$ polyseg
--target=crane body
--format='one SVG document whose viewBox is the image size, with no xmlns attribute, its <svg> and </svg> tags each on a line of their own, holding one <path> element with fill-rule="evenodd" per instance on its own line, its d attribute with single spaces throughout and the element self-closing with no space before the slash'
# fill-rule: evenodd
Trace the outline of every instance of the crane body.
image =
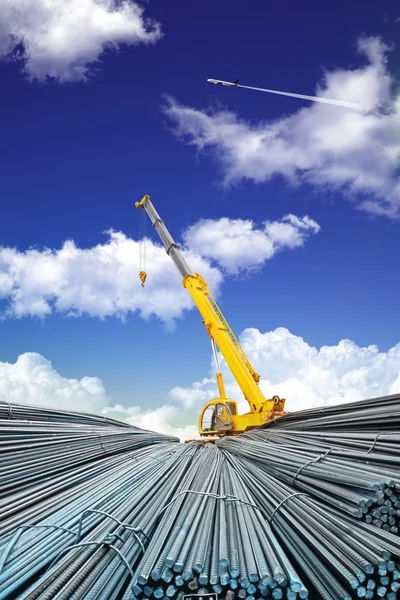
<svg viewBox="0 0 400 600">
<path fill-rule="evenodd" d="M 135 203 L 136 207 L 141 208 L 145 210 L 164 245 L 168 254 L 182 276 L 182 283 L 192 298 L 203 319 L 204 324 L 210 338 L 216 367 L 216 375 L 220 397 L 206 403 L 201 410 L 198 423 L 200 436 L 220 435 L 234 435 L 256 427 L 275 417 L 283 415 L 285 400 L 275 396 L 269 400 L 265 398 L 258 385 L 260 377 L 253 368 L 242 347 L 233 332 L 209 289 L 207 284 L 200 274 L 192 272 L 183 255 L 178 244 L 176 244 L 152 203 L 148 194 L 139 202 Z M 243 415 L 238 415 L 238 405 L 235 401 L 226 397 L 223 379 L 218 360 L 217 346 L 245 397 L 251 410 Z"/>
</svg>

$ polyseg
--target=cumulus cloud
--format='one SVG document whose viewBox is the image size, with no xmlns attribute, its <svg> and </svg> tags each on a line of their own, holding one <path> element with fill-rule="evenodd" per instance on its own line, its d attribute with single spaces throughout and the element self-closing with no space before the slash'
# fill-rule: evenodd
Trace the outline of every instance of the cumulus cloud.
<svg viewBox="0 0 400 600">
<path fill-rule="evenodd" d="M 185 388 L 177 386 L 170 390 L 169 395 L 170 399 L 181 405 L 186 409 L 190 409 L 195 406 L 200 406 L 204 404 L 215 397 L 216 397 L 216 378 L 209 378 L 205 377 L 201 381 L 193 383 L 191 387 Z"/>
<path fill-rule="evenodd" d="M 11 402 L 39 405 L 47 407 L 89 412 L 100 413 L 109 400 L 101 380 L 96 377 L 84 377 L 80 380 L 64 378 L 54 369 L 50 361 L 38 353 L 28 352 L 19 356 L 15 363 L 0 362 L 0 400 Z"/>
<path fill-rule="evenodd" d="M 386 352 L 381 352 L 376 345 L 361 347 L 351 340 L 342 340 L 335 346 L 323 346 L 319 349 L 311 346 L 300 337 L 283 328 L 264 333 L 252 328 L 244 330 L 240 338 L 241 343 L 252 364 L 261 376 L 260 387 L 267 398 L 276 394 L 287 399 L 286 407 L 289 412 L 315 406 L 361 400 L 371 397 L 400 392 L 400 343 Z M 170 400 L 190 409 L 198 408 L 208 400 L 218 396 L 216 381 L 211 378 L 206 378 L 188 388 L 176 387 L 170 391 Z M 222 370 L 226 381 L 227 395 L 239 400 L 240 409 L 244 412 L 249 409 L 221 356 Z"/>
<path fill-rule="evenodd" d="M 139 280 L 139 243 L 121 233 L 110 231 L 106 242 L 87 249 L 78 248 L 73 241 L 66 241 L 59 249 L 31 249 L 21 252 L 13 248 L 0 248 L 0 298 L 8 303 L 5 316 L 23 317 L 32 316 L 43 318 L 53 313 L 60 313 L 73 316 L 85 315 L 102 318 L 113 316 L 123 318 L 130 313 L 137 312 L 145 319 L 153 315 L 168 323 L 194 307 L 191 299 L 182 285 L 178 272 L 163 248 L 147 239 L 146 244 L 148 278 L 143 289 Z M 222 280 L 221 272 L 200 256 L 187 249 L 186 256 L 193 269 L 202 273 L 209 283 L 213 293 L 217 293 Z"/>
<path fill-rule="evenodd" d="M 0 0 L 1 19 L 0 24 L 0 57 L 14 57 L 21 61 L 30 79 L 44 80 L 48 77 L 53 77 L 62 82 L 85 80 L 93 63 L 97 61 L 106 48 L 117 48 L 123 44 L 133 45 L 143 43 L 147 44 L 156 42 L 161 36 L 160 25 L 145 18 L 143 8 L 133 0 Z"/>
<path fill-rule="evenodd" d="M 139 406 L 128 407 L 117 404 L 103 409 L 102 413 L 107 416 L 116 419 L 125 421 L 135 426 L 145 429 L 175 436 L 184 441 L 190 439 L 195 439 L 199 437 L 195 419 L 191 419 L 187 414 L 182 420 L 182 412 L 179 407 L 167 404 L 163 405 L 151 410 L 145 410 Z"/>
<path fill-rule="evenodd" d="M 316 94 L 323 97 L 356 102 L 372 107 L 370 111 L 359 112 L 325 104 L 312 104 L 280 119 L 254 123 L 247 122 L 228 110 L 202 110 L 181 104 L 170 97 L 164 110 L 173 124 L 176 136 L 199 150 L 212 150 L 222 168 L 224 186 L 246 179 L 260 184 L 278 175 L 294 185 L 309 183 L 320 189 L 339 190 L 357 201 L 357 205 L 366 211 L 391 217 L 400 217 L 400 96 L 387 67 L 388 48 L 377 36 L 358 40 L 358 50 L 366 60 L 366 64 L 359 68 L 326 71 L 323 81 L 317 86 Z"/>
<path fill-rule="evenodd" d="M 290 412 L 311 407 L 361 400 L 370 397 L 400 392 L 400 343 L 386 352 L 381 352 L 376 345 L 361 347 L 349 340 L 343 340 L 334 346 L 324 346 L 319 349 L 312 347 L 300 337 L 283 328 L 264 333 L 256 329 L 246 329 L 239 338 L 255 369 L 261 374 L 260 387 L 267 398 L 277 394 L 287 399 L 286 407 Z M 0 362 L 0 401 L 17 402 L 71 410 L 95 413 L 122 420 L 142 428 L 176 436 L 182 440 L 197 438 L 197 419 L 201 406 L 219 395 L 215 377 L 206 377 L 186 388 L 177 386 L 171 390 L 165 402 L 153 409 L 147 409 L 137 406 L 124 406 L 117 403 L 108 395 L 101 380 L 97 377 L 84 377 L 80 380 L 65 378 L 56 371 L 49 360 L 37 353 L 26 353 L 19 356 L 15 363 Z M 240 412 L 247 412 L 248 406 L 223 360 L 221 360 L 227 396 L 238 400 Z"/>
<path fill-rule="evenodd" d="M 260 227 L 250 220 L 222 218 L 218 220 L 203 219 L 188 228 L 184 235 L 185 242 L 192 250 L 218 262 L 221 267 L 229 273 L 233 274 L 242 270 L 256 268 L 261 266 L 278 252 L 286 248 L 294 248 L 302 246 L 308 238 L 310 234 L 319 232 L 320 226 L 313 220 L 308 217 L 298 217 L 289 213 L 279 221 L 267 221 Z"/>
<path fill-rule="evenodd" d="M 100 318 L 114 316 L 123 319 L 130 313 L 137 313 L 144 319 L 154 316 L 169 324 L 194 306 L 190 296 L 182 285 L 180 276 L 164 248 L 146 239 L 147 272 L 149 276 L 143 289 L 138 276 L 140 269 L 140 243 L 119 232 L 110 231 L 105 242 L 90 248 L 80 248 L 71 240 L 67 241 L 58 249 L 41 249 L 33 248 L 23 251 L 7 247 L 0 247 L 0 299 L 6 307 L 0 318 L 33 316 L 43 318 L 52 314 L 61 314 L 73 317 L 85 315 Z M 185 242 L 185 256 L 193 271 L 201 273 L 208 283 L 212 293 L 217 296 L 225 275 L 244 269 L 259 266 L 279 250 L 301 246 L 310 234 L 319 230 L 319 226 L 310 218 L 288 215 L 280 221 L 266 222 L 260 230 L 250 221 L 222 219 L 218 221 L 207 220 L 194 225 L 183 235 Z"/>
<path fill-rule="evenodd" d="M 79 380 L 66 378 L 59 374 L 48 359 L 37 353 L 28 352 L 19 356 L 15 363 L 0 362 L 0 402 L 30 404 L 53 408 L 100 414 L 113 418 L 125 421 L 131 424 L 145 429 L 176 436 L 183 440 L 198 437 L 195 425 L 182 423 L 182 412 L 178 407 L 169 405 L 161 406 L 153 410 L 144 410 L 137 406 L 131 406 L 113 405 L 105 390 L 102 380 L 97 377 L 84 377 Z"/>
</svg>

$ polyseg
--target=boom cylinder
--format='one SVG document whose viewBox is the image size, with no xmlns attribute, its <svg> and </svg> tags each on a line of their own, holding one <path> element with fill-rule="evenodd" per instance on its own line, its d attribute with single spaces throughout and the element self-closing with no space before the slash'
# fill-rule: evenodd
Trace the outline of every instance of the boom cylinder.
<svg viewBox="0 0 400 600">
<path fill-rule="evenodd" d="M 217 351 L 216 344 L 214 338 L 211 338 L 211 344 L 215 363 L 216 367 L 216 376 L 220 397 L 222 399 L 226 399 L 226 395 L 225 390 L 223 378 L 220 368 Z"/>
</svg>

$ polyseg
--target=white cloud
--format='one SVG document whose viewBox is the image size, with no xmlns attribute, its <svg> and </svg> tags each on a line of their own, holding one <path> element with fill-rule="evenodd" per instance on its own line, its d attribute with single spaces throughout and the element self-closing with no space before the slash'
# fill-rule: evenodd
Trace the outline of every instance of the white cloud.
<svg viewBox="0 0 400 600">
<path fill-rule="evenodd" d="M 19 356 L 15 363 L 0 362 L 0 400 L 28 404 L 40 405 L 46 407 L 100 413 L 104 406 L 108 404 L 109 399 L 105 391 L 102 381 L 96 377 L 84 377 L 80 380 L 64 378 L 53 368 L 51 362 L 38 353 L 28 352 Z"/>
<path fill-rule="evenodd" d="M 23 317 L 32 316 L 43 318 L 53 313 L 59 313 L 74 316 L 86 315 L 102 318 L 113 316 L 123 318 L 130 313 L 137 311 L 143 319 L 153 315 L 169 323 L 182 315 L 183 311 L 193 309 L 192 300 L 182 285 L 179 274 L 163 248 L 147 240 L 146 245 L 148 278 L 143 289 L 139 280 L 139 244 L 122 233 L 110 232 L 108 242 L 86 249 L 78 248 L 73 241 L 67 241 L 57 250 L 43 250 L 31 249 L 21 252 L 12 248 L 0 248 L 0 298 L 8 302 L 7 316 Z M 187 250 L 185 254 L 190 264 L 206 278 L 213 293 L 217 293 L 222 279 L 221 272 L 195 253 Z"/>
<path fill-rule="evenodd" d="M 400 343 L 386 352 L 380 352 L 377 346 L 360 347 L 351 340 L 342 340 L 335 346 L 323 346 L 319 350 L 311 346 L 300 337 L 296 336 L 283 327 L 263 334 L 258 329 L 246 329 L 240 337 L 242 345 L 254 367 L 261 375 L 260 387 L 267 398 L 276 394 L 287 399 L 286 410 L 293 411 L 315 406 L 352 401 L 400 392 Z M 218 396 L 216 382 L 212 379 L 204 379 L 187 388 L 173 388 L 170 393 L 170 400 L 180 403 L 185 407 L 198 408 L 208 400 Z M 242 413 L 249 409 L 221 356 L 222 368 L 225 379 L 228 396 L 238 400 Z"/>
<path fill-rule="evenodd" d="M 186 409 L 190 409 L 194 406 L 201 406 L 216 396 L 215 390 L 216 388 L 216 379 L 212 378 L 204 378 L 198 382 L 194 382 L 190 388 L 184 388 L 177 386 L 170 390 L 169 397 L 174 401 L 181 405 Z"/>
<path fill-rule="evenodd" d="M 200 150 L 212 149 L 223 170 L 223 184 L 229 185 L 247 178 L 257 183 L 267 181 L 278 175 L 295 185 L 305 182 L 310 183 L 320 189 L 336 189 L 357 200 L 358 206 L 367 211 L 392 217 L 400 217 L 400 96 L 398 90 L 392 88 L 394 82 L 387 69 L 387 47 L 379 38 L 371 37 L 358 40 L 358 50 L 367 60 L 367 64 L 359 68 L 333 70 L 325 74 L 324 81 L 315 89 L 318 96 L 356 102 L 373 107 L 370 112 L 359 112 L 325 104 L 311 104 L 286 117 L 259 123 L 246 122 L 230 111 L 205 111 L 179 104 L 171 98 L 164 110 L 173 122 L 175 134 L 181 139 Z"/>
<path fill-rule="evenodd" d="M 42 318 L 52 314 L 60 314 L 76 317 L 84 315 L 100 318 L 114 316 L 123 319 L 129 314 L 136 312 L 143 318 L 155 316 L 170 325 L 186 311 L 194 308 L 191 298 L 182 285 L 180 276 L 164 248 L 146 239 L 147 272 L 148 276 L 143 289 L 139 279 L 139 243 L 120 232 L 110 231 L 106 242 L 87 249 L 80 248 L 72 241 L 67 241 L 58 249 L 31 249 L 20 251 L 14 248 L 0 247 L 0 300 L 4 301 L 6 308 L 0 318 L 34 316 Z M 209 263 L 211 258 L 230 273 L 259 266 L 280 249 L 300 247 L 311 233 L 319 230 L 319 226 L 308 217 L 299 218 L 290 214 L 280 221 L 265 222 L 262 229 L 257 229 L 251 221 L 221 219 L 217 221 L 206 220 L 192 226 L 183 236 L 186 243 L 184 250 L 185 256 L 193 271 L 201 273 L 206 280 L 213 294 L 217 295 L 224 278 L 223 271 Z"/>
<path fill-rule="evenodd" d="M 0 362 L 0 401 L 11 403 L 31 404 L 46 407 L 105 415 L 109 417 L 125 421 L 138 427 L 178 437 L 183 440 L 197 437 L 197 427 L 182 423 L 182 411 L 175 406 L 164 405 L 152 410 L 144 410 L 136 406 L 125 407 L 121 405 L 112 406 L 110 397 L 106 393 L 103 383 L 98 377 L 84 377 L 80 380 L 65 378 L 54 369 L 50 361 L 38 353 L 28 352 L 19 356 L 15 363 Z"/>
<path fill-rule="evenodd" d="M 318 350 L 283 327 L 263 334 L 256 329 L 246 329 L 239 338 L 254 367 L 261 375 L 260 387 L 268 398 L 275 394 L 287 398 L 286 409 L 293 411 L 315 406 L 340 403 L 393 393 L 400 393 L 400 343 L 386 352 L 380 352 L 377 346 L 360 347 L 350 340 L 342 340 L 335 346 L 323 346 Z M 125 421 L 142 428 L 176 436 L 182 440 L 197 438 L 197 418 L 201 405 L 218 396 L 216 381 L 211 377 L 203 379 L 187 388 L 175 387 L 170 391 L 168 403 L 153 409 L 115 404 L 107 394 L 101 379 L 94 377 L 84 377 L 79 380 L 65 378 L 55 370 L 49 360 L 37 353 L 26 353 L 19 356 L 15 363 L 0 362 L 0 401 L 15 402 L 101 414 Z M 239 401 L 240 412 L 245 412 L 249 408 L 222 359 L 222 368 L 225 379 L 227 395 Z"/>
<path fill-rule="evenodd" d="M 311 233 L 317 233 L 320 229 L 319 225 L 307 216 L 300 218 L 290 214 L 283 217 L 281 221 L 266 221 L 262 227 L 258 227 L 250 220 L 222 218 L 214 221 L 207 219 L 201 220 L 187 229 L 184 235 L 185 243 L 194 251 L 216 261 L 228 272 L 233 274 L 245 269 L 260 267 L 276 253 L 285 248 L 295 248 L 303 245 Z"/>
<path fill-rule="evenodd" d="M 185 419 L 182 419 L 182 410 L 176 406 L 166 404 L 158 407 L 152 410 L 144 410 L 140 407 L 127 407 L 118 405 L 107 407 L 102 411 L 104 415 L 116 419 L 125 421 L 133 425 L 144 429 L 158 432 L 178 437 L 182 441 L 199 438 L 196 420 L 191 419 L 189 415 L 185 415 Z M 192 424 L 187 424 L 187 420 L 192 420 Z"/>
<path fill-rule="evenodd" d="M 0 0 L 0 56 L 6 57 L 12 54 L 23 61 L 24 68 L 30 79 L 45 80 L 48 76 L 57 78 L 62 82 L 85 80 L 93 63 L 97 61 L 106 48 L 117 48 L 123 44 L 155 43 L 161 36 L 159 24 L 144 18 L 143 9 L 135 1 L 127 0 Z M 18 50 L 22 45 L 22 55 Z"/>
</svg>

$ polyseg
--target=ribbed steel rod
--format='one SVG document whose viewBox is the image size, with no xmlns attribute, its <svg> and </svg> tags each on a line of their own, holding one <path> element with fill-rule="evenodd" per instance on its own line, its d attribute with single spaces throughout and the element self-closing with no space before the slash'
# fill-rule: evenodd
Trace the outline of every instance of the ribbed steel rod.
<svg viewBox="0 0 400 600">
<path fill-rule="evenodd" d="M 66 411 L 58 409 L 31 405 L 26 405 L 7 401 L 4 399 L 0 399 L 0 420 L 13 420 L 33 422 L 34 421 L 49 422 L 53 423 L 60 422 L 74 423 L 90 425 L 110 425 L 115 427 L 130 428 L 131 426 L 127 423 L 115 420 L 105 416 L 97 415 L 86 413 L 70 411 Z"/>
<path fill-rule="evenodd" d="M 277 431 L 256 430 L 239 438 L 226 438 L 223 443 L 224 448 L 256 464 L 261 469 L 290 485 L 315 496 L 339 509 L 393 533 L 398 533 L 400 518 L 400 470 L 393 454 L 386 457 L 382 453 L 376 456 L 379 460 L 375 461 L 374 453 L 360 452 L 324 444 L 308 435 L 306 440 L 295 442 L 297 436 Z"/>
<path fill-rule="evenodd" d="M 400 591 L 400 539 L 397 534 L 400 512 L 400 396 L 389 397 L 320 410 L 313 409 L 285 417 L 273 424 L 233 438 L 225 438 L 214 445 L 198 443 L 179 444 L 177 439 L 90 415 L 0 402 L 0 600 L 183 600 L 184 595 L 215 593 L 220 600 L 303 599 L 318 600 L 397 599 Z"/>
<path fill-rule="evenodd" d="M 378 433 L 389 431 L 398 433 L 400 429 L 400 394 L 391 395 L 355 402 L 323 406 L 294 412 L 266 423 L 263 428 L 271 428 L 305 430 L 314 430 L 334 432 L 361 432 L 366 431 Z"/>
<path fill-rule="evenodd" d="M 321 598 L 338 598 L 349 599 L 358 597 L 373 598 L 381 597 L 395 600 L 399 586 L 400 572 L 397 563 L 400 553 L 400 541 L 398 536 L 357 520 L 353 517 L 325 504 L 313 496 L 298 491 L 253 465 L 249 470 L 251 463 L 224 449 L 225 441 L 219 445 L 230 463 L 265 514 L 279 540 L 292 558 L 305 574 L 310 582 L 317 588 Z"/>
</svg>

